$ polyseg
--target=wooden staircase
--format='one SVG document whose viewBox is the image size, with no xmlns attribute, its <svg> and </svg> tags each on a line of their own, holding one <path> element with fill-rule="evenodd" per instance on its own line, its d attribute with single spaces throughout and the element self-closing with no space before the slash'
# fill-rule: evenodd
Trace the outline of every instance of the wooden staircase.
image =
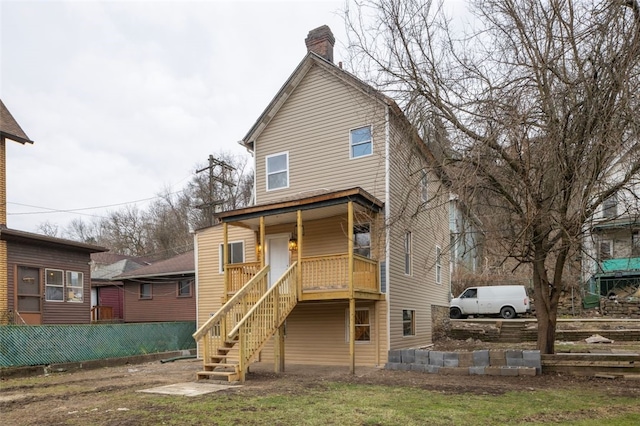
<svg viewBox="0 0 640 426">
<path fill-rule="evenodd" d="M 203 370 L 197 373 L 197 379 L 209 378 L 230 381 L 243 381 L 249 364 L 254 361 L 264 345 L 283 323 L 297 302 L 297 262 L 292 265 L 274 285 L 267 290 L 267 277 L 269 265 L 262 269 L 250 280 L 205 323 L 192 335 L 196 341 L 202 343 L 203 355 Z"/>
</svg>

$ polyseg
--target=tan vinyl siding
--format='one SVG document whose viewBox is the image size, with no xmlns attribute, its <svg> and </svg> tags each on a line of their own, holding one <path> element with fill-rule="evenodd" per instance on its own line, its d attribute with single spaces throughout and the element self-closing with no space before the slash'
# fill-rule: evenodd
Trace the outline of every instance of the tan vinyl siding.
<svg viewBox="0 0 640 426">
<path fill-rule="evenodd" d="M 219 247 L 223 240 L 222 226 L 214 226 L 197 231 L 196 235 L 197 255 L 196 261 L 197 279 L 196 287 L 197 299 L 197 327 L 199 327 L 222 306 L 222 301 L 224 286 L 224 275 L 219 272 Z M 255 233 L 249 229 L 238 227 L 229 226 L 228 236 L 229 242 L 238 241 L 244 241 L 245 255 L 245 262 L 256 262 Z"/>
<path fill-rule="evenodd" d="M 449 284 L 449 270 L 448 251 L 449 239 L 448 216 L 448 192 L 419 151 L 403 141 L 402 132 L 394 127 L 392 133 L 390 168 L 390 188 L 391 220 L 392 226 L 390 230 L 390 264 L 387 269 L 390 276 L 390 348 L 415 347 L 432 343 L 431 316 L 431 305 L 448 305 Z M 415 310 L 415 336 L 405 337 L 402 328 L 402 311 L 406 310 Z M 412 255 L 411 275 L 405 275 L 404 241 L 406 231 L 411 231 Z M 421 171 L 426 168 L 428 175 L 428 202 L 421 207 Z M 436 245 L 441 248 L 441 284 L 436 284 Z"/>
<path fill-rule="evenodd" d="M 313 66 L 256 141 L 256 191 L 258 204 L 298 195 L 309 191 L 346 189 L 359 186 L 379 198 L 384 199 L 384 117 L 385 109 L 381 104 L 317 66 Z M 289 157 L 289 188 L 266 192 L 265 167 L 265 156 L 288 151 Z M 372 124 L 373 136 L 373 155 L 350 159 L 350 129 Z"/>
<path fill-rule="evenodd" d="M 348 301 L 337 303 L 302 303 L 297 305 L 287 319 L 286 324 L 285 353 L 285 363 L 329 365 L 349 365 L 350 360 L 349 345 L 347 336 Z M 356 342 L 356 365 L 365 366 L 372 366 L 384 364 L 387 358 L 385 330 L 386 326 L 386 308 L 383 302 L 357 302 L 355 307 L 360 308 L 368 307 L 370 311 L 371 329 L 371 342 Z M 273 344 L 271 340 L 262 351 L 261 360 L 265 362 L 273 362 Z M 376 312 L 380 317 L 376 320 Z M 382 335 L 382 342 L 378 341 Z"/>
</svg>

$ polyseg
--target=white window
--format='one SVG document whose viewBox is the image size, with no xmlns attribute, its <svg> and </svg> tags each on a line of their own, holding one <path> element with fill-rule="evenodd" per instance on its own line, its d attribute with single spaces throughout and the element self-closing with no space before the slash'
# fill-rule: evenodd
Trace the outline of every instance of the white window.
<svg viewBox="0 0 640 426">
<path fill-rule="evenodd" d="M 425 169 L 421 171 L 421 175 L 420 190 L 421 200 L 423 203 L 427 202 L 428 198 L 428 175 Z"/>
<path fill-rule="evenodd" d="M 62 270 L 46 269 L 45 272 L 45 295 L 46 301 L 64 301 L 64 274 Z"/>
<path fill-rule="evenodd" d="M 370 308 L 356 308 L 355 315 L 355 342 L 371 342 L 371 327 Z M 349 312 L 347 309 L 346 314 L 346 340 L 348 343 L 350 336 Z"/>
<path fill-rule="evenodd" d="M 350 152 L 351 158 L 356 158 L 371 155 L 372 153 L 372 133 L 371 126 L 364 126 L 350 131 Z"/>
<path fill-rule="evenodd" d="M 354 226 L 353 234 L 354 242 L 354 253 L 364 257 L 370 258 L 371 250 L 370 224 L 367 223 L 363 224 L 358 224 Z"/>
<path fill-rule="evenodd" d="M 411 232 L 407 231 L 405 235 L 404 242 L 405 271 L 405 275 L 411 275 L 412 270 L 411 266 L 412 262 L 412 243 Z"/>
<path fill-rule="evenodd" d="M 403 337 L 411 336 L 415 336 L 415 310 L 403 310 Z"/>
<path fill-rule="evenodd" d="M 66 274 L 66 287 L 67 301 L 72 302 L 76 302 L 80 303 L 83 302 L 83 293 L 84 289 L 83 282 L 83 272 L 67 271 Z"/>
<path fill-rule="evenodd" d="M 286 188 L 289 186 L 289 171 L 288 152 L 266 156 L 267 191 L 272 190 Z"/>
<path fill-rule="evenodd" d="M 242 263 L 244 262 L 244 244 L 243 240 L 238 242 L 233 242 L 228 244 L 227 255 L 227 264 Z M 219 266 L 219 272 L 222 273 L 224 272 L 223 256 L 223 244 L 220 244 L 219 249 L 219 257 L 220 261 Z"/>
<path fill-rule="evenodd" d="M 436 274 L 436 283 L 439 284 L 441 283 L 441 273 L 442 269 L 441 260 L 441 248 L 438 246 L 436 246 L 436 266 L 435 270 Z"/>
</svg>

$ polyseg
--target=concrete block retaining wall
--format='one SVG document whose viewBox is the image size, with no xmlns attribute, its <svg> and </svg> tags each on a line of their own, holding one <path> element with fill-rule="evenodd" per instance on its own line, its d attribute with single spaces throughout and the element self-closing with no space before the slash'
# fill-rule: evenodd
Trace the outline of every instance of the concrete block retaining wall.
<svg viewBox="0 0 640 426">
<path fill-rule="evenodd" d="M 399 349 L 388 351 L 388 360 L 384 368 L 390 370 L 415 371 L 454 375 L 488 375 L 511 376 L 534 376 L 541 373 L 541 356 L 539 350 L 478 350 L 471 352 L 447 352 L 419 349 Z"/>
</svg>

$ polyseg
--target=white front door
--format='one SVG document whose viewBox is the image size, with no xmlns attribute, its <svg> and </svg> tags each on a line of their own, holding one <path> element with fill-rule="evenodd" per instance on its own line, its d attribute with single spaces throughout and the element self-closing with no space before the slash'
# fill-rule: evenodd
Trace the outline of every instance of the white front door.
<svg viewBox="0 0 640 426">
<path fill-rule="evenodd" d="M 270 287 L 282 276 L 289 266 L 289 251 L 288 249 L 289 235 L 287 234 L 266 235 L 266 262 L 270 267 L 269 277 L 268 282 Z"/>
</svg>

